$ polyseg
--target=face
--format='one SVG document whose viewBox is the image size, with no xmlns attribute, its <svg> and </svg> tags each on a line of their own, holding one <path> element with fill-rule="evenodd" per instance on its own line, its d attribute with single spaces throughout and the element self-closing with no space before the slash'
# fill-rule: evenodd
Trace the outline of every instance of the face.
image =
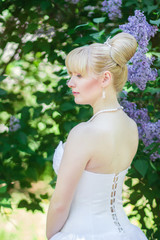
<svg viewBox="0 0 160 240">
<path fill-rule="evenodd" d="M 72 73 L 71 79 L 67 82 L 69 88 L 71 88 L 75 99 L 75 102 L 78 104 L 88 104 L 92 106 L 98 97 L 100 97 L 102 93 L 102 89 L 100 84 L 100 80 L 92 74 L 91 76 L 91 74 L 86 77 L 82 77 L 79 73 Z"/>
</svg>

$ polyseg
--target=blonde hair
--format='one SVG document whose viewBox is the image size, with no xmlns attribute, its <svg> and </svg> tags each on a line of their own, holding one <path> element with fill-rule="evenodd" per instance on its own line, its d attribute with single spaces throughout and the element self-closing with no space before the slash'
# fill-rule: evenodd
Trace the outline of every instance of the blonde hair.
<svg viewBox="0 0 160 240">
<path fill-rule="evenodd" d="M 113 76 L 113 87 L 117 93 L 121 91 L 127 80 L 128 76 L 128 72 L 127 63 L 132 57 L 136 51 L 137 47 L 137 42 L 135 38 L 130 34 L 121 32 L 116 35 L 112 39 L 108 39 L 104 44 L 96 43 L 76 48 L 67 55 L 65 63 L 69 74 L 74 73 L 78 73 L 85 76 L 92 72 L 98 76 L 102 74 L 106 71 L 110 71 Z"/>
</svg>

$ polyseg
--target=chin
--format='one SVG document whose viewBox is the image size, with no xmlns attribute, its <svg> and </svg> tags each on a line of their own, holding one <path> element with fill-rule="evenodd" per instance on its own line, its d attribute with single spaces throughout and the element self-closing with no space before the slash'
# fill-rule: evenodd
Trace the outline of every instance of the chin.
<svg viewBox="0 0 160 240">
<path fill-rule="evenodd" d="M 88 101 L 84 101 L 76 100 L 77 99 L 74 100 L 76 104 L 83 105 L 91 105 Z"/>
</svg>

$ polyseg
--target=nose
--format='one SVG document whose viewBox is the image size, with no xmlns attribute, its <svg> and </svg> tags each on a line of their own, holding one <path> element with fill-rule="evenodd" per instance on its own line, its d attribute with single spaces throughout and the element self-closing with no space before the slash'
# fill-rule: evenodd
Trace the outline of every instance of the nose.
<svg viewBox="0 0 160 240">
<path fill-rule="evenodd" d="M 75 84 L 73 76 L 67 81 L 68 88 L 69 87 L 70 88 L 75 87 Z"/>
</svg>

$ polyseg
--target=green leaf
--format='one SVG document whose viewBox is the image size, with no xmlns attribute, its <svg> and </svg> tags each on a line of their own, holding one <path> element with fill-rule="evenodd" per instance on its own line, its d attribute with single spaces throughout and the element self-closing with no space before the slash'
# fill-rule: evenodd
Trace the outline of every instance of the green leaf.
<svg viewBox="0 0 160 240">
<path fill-rule="evenodd" d="M 32 52 L 33 47 L 33 43 L 31 41 L 27 41 L 29 42 L 26 42 L 22 49 L 23 49 L 24 54 L 29 53 L 31 50 Z"/>
<path fill-rule="evenodd" d="M 38 24 L 32 23 L 31 23 L 27 26 L 29 27 L 25 30 L 30 33 L 36 32 L 34 31 L 38 29 Z"/>
<path fill-rule="evenodd" d="M 155 148 L 156 143 L 154 142 L 152 143 L 143 149 L 145 150 L 143 151 L 147 150 L 151 150 L 154 146 Z"/>
<path fill-rule="evenodd" d="M 65 69 L 61 71 L 60 72 L 58 75 L 59 76 L 64 76 L 68 75 L 67 70 L 68 69 Z"/>
<path fill-rule="evenodd" d="M 37 98 L 37 102 L 38 104 L 45 103 L 46 105 L 50 104 L 53 100 L 54 98 L 55 100 L 58 94 L 56 93 L 52 93 L 48 92 L 46 93 L 38 91 L 35 93 L 34 94 Z"/>
<path fill-rule="evenodd" d="M 150 20 L 150 23 L 153 24 L 157 25 L 158 27 L 160 24 L 160 19 L 156 20 Z"/>
<path fill-rule="evenodd" d="M 29 146 L 25 145 L 19 145 L 18 147 L 19 151 L 25 152 L 25 153 L 29 154 L 33 154 L 34 152 Z"/>
<path fill-rule="evenodd" d="M 0 22 L 3 22 L 4 24 L 5 20 L 1 17 L 0 18 Z"/>
<path fill-rule="evenodd" d="M 86 45 L 89 41 L 93 41 L 93 38 L 89 35 L 87 35 L 83 37 L 78 37 L 75 41 L 76 44 Z"/>
<path fill-rule="evenodd" d="M 147 93 L 148 92 L 152 94 L 159 93 L 160 92 L 160 88 L 148 87 L 144 90 L 144 93 Z"/>
<path fill-rule="evenodd" d="M 20 131 L 18 132 L 17 132 L 16 136 L 17 134 L 17 138 L 20 144 L 22 144 L 26 145 L 27 143 L 27 136 L 24 132 Z"/>
<path fill-rule="evenodd" d="M 0 206 L 1 206 L 5 208 L 12 208 L 11 203 L 10 197 L 2 197 L 4 198 L 0 198 Z"/>
<path fill-rule="evenodd" d="M 98 23 L 102 23 L 107 19 L 104 17 L 100 17 L 102 18 L 95 18 L 94 17 L 93 22 Z"/>
<path fill-rule="evenodd" d="M 48 194 L 47 193 L 45 194 L 40 194 L 40 197 L 43 199 L 48 199 Z"/>
<path fill-rule="evenodd" d="M 38 174 L 36 169 L 34 168 L 29 167 L 26 171 L 26 176 L 31 179 L 35 181 L 37 181 L 38 178 Z"/>
<path fill-rule="evenodd" d="M 49 1 L 43 0 L 45 1 L 40 1 L 40 5 L 42 10 L 44 11 L 52 7 L 51 2 Z"/>
<path fill-rule="evenodd" d="M 114 28 L 110 33 L 110 35 L 116 34 L 120 32 L 122 32 L 122 30 L 118 28 Z"/>
<path fill-rule="evenodd" d="M 7 93 L 4 89 L 0 88 L 0 96 L 3 96 L 7 94 Z"/>
<path fill-rule="evenodd" d="M 131 188 L 133 184 L 132 183 L 132 179 L 130 178 L 125 181 L 125 185 L 126 185 Z"/>
<path fill-rule="evenodd" d="M 21 110 L 21 121 L 25 123 L 29 120 L 30 116 L 30 108 L 31 108 L 33 107 L 26 106 L 22 108 L 24 109 Z"/>
<path fill-rule="evenodd" d="M 131 193 L 130 198 L 131 203 L 135 205 L 140 198 L 142 197 L 142 193 L 140 192 L 135 191 Z"/>
<path fill-rule="evenodd" d="M 21 41 L 21 40 L 18 36 L 14 35 L 12 37 L 11 35 L 10 41 L 13 42 L 20 43 Z"/>
<path fill-rule="evenodd" d="M 159 181 L 159 178 L 157 172 L 153 171 L 151 171 L 147 174 L 148 182 L 150 186 L 154 184 L 158 181 Z"/>
<path fill-rule="evenodd" d="M 60 108 L 63 112 L 71 110 L 73 110 L 75 107 L 72 103 L 68 102 L 64 103 L 60 106 Z"/>
<path fill-rule="evenodd" d="M 3 183 L 0 183 L 0 193 L 5 193 L 7 190 L 7 185 L 4 181 Z"/>
<path fill-rule="evenodd" d="M 28 207 L 29 203 L 24 199 L 20 201 L 18 205 L 18 208 L 24 208 L 28 209 Z"/>
<path fill-rule="evenodd" d="M 134 163 L 134 166 L 139 173 L 144 177 L 146 175 L 148 168 L 148 162 L 140 159 L 138 161 L 137 159 Z"/>
<path fill-rule="evenodd" d="M 148 10 L 148 15 L 154 10 L 155 10 L 159 7 L 156 5 L 149 5 L 151 6 L 147 6 Z"/>
<path fill-rule="evenodd" d="M 2 81 L 8 76 L 0 76 L 0 81 Z"/>
<path fill-rule="evenodd" d="M 89 35 L 94 39 L 98 41 L 100 41 L 101 37 L 105 32 L 105 30 L 103 30 L 97 33 L 93 33 Z"/>
<path fill-rule="evenodd" d="M 35 48 L 37 48 L 41 51 L 43 52 L 44 51 L 48 53 L 50 52 L 50 43 L 46 42 L 48 41 L 42 40 L 44 41 L 40 40 L 42 41 L 38 41 L 33 45 L 37 47 Z"/>
<path fill-rule="evenodd" d="M 155 166 L 151 160 L 150 159 L 150 164 L 152 168 L 156 171 L 157 171 L 156 167 Z"/>
<path fill-rule="evenodd" d="M 151 54 L 157 56 L 159 59 L 160 57 L 160 53 L 158 52 L 150 52 Z"/>
<path fill-rule="evenodd" d="M 129 0 L 131 1 L 126 1 L 125 3 L 125 7 L 128 7 L 132 5 L 137 4 L 137 0 Z"/>
<path fill-rule="evenodd" d="M 69 35 L 73 35 L 71 34 L 75 33 L 75 29 L 69 29 L 67 33 Z"/>
<path fill-rule="evenodd" d="M 34 109 L 34 113 L 32 117 L 32 119 L 34 119 L 40 117 L 40 116 L 42 113 L 42 106 L 38 106 L 40 107 L 35 107 Z"/>
<path fill-rule="evenodd" d="M 79 28 L 85 28 L 85 29 L 89 27 L 90 26 L 87 22 L 86 24 L 81 24 L 75 27 L 74 30 L 78 29 Z"/>
<path fill-rule="evenodd" d="M 155 111 L 154 110 L 154 106 L 152 105 L 148 105 L 147 108 L 149 112 Z"/>
<path fill-rule="evenodd" d="M 40 200 L 36 198 L 33 198 L 31 202 L 31 203 L 26 201 L 25 199 L 21 200 L 18 205 L 18 208 L 25 208 L 29 211 L 30 209 L 33 213 L 35 210 L 38 210 L 43 212 L 43 208 L 39 205 Z"/>
<path fill-rule="evenodd" d="M 64 128 L 66 131 L 67 132 L 68 132 L 76 125 L 75 122 L 71 121 L 69 122 L 65 122 L 64 124 Z"/>
</svg>

